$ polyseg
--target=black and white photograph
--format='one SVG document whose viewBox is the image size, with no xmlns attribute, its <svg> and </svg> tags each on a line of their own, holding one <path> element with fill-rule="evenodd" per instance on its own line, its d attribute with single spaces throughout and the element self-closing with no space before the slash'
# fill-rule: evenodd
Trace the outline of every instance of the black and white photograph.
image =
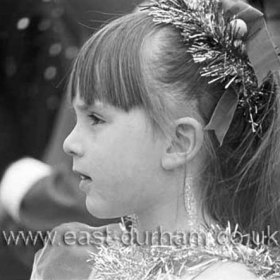
<svg viewBox="0 0 280 280">
<path fill-rule="evenodd" d="M 275 280 L 280 279 L 280 1 L 276 0 L 0 0 L 0 280 Z"/>
</svg>

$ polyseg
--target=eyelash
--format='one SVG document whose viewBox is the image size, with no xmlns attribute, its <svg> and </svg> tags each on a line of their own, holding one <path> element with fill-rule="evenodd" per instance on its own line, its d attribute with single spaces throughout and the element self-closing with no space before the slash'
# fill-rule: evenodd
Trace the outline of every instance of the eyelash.
<svg viewBox="0 0 280 280">
<path fill-rule="evenodd" d="M 88 117 L 91 121 L 92 122 L 91 125 L 97 125 L 103 123 L 104 123 L 104 121 L 96 115 L 94 114 L 89 114 Z"/>
</svg>

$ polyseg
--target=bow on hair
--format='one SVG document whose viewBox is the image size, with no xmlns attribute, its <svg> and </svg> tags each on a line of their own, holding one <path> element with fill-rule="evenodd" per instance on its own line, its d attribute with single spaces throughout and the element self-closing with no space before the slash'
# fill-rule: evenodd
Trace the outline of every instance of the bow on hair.
<svg viewBox="0 0 280 280">
<path fill-rule="evenodd" d="M 246 52 L 257 78 L 258 86 L 262 84 L 269 73 L 280 69 L 280 63 L 273 43 L 271 39 L 262 13 L 246 3 L 239 1 L 223 0 L 222 4 L 226 17 L 234 18 L 243 20 L 246 23 L 248 31 L 245 41 L 246 48 Z M 220 99 L 212 115 L 211 119 L 205 128 L 208 130 L 214 130 L 218 140 L 221 146 L 232 121 L 236 109 L 239 101 L 237 92 L 232 88 L 228 88 Z"/>
<path fill-rule="evenodd" d="M 255 71 L 255 73 L 258 79 L 258 84 L 261 85 L 264 80 L 267 76 L 269 72 L 273 72 L 279 70 L 280 64 L 275 48 L 274 44 L 271 39 L 263 14 L 258 10 L 249 5 L 243 1 L 239 1 L 223 0 L 222 3 L 227 16 L 234 16 L 245 21 L 248 28 L 248 32 L 246 42 L 246 48 L 247 54 L 252 65 Z"/>
</svg>

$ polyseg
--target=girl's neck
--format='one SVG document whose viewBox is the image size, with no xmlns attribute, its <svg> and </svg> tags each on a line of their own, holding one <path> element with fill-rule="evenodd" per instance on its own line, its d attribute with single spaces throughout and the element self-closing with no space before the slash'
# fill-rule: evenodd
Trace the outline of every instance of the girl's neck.
<svg viewBox="0 0 280 280">
<path fill-rule="evenodd" d="M 144 234 L 146 232 L 156 232 L 159 230 L 166 232 L 172 235 L 177 232 L 189 232 L 198 231 L 201 225 L 205 224 L 204 220 L 202 216 L 201 211 L 197 211 L 197 216 L 196 214 L 195 220 L 190 220 L 190 218 L 186 212 L 184 205 L 183 199 L 179 199 L 183 201 L 170 202 L 159 207 L 158 206 L 151 209 L 151 208 L 142 213 L 138 213 L 138 219 L 137 230 L 140 234 Z M 198 209 L 202 209 L 199 206 Z"/>
<path fill-rule="evenodd" d="M 168 190 L 167 195 L 159 202 L 143 209 L 139 213 L 135 213 L 138 217 L 138 221 L 137 230 L 140 234 L 148 231 L 152 232 L 160 229 L 171 234 L 180 231 L 185 233 L 199 231 L 200 228 L 206 224 L 215 224 L 214 222 L 207 213 L 202 214 L 203 204 L 200 198 L 201 196 L 199 192 L 200 188 L 195 178 L 199 176 L 194 176 L 195 172 L 191 170 L 192 178 L 189 191 L 191 193 L 186 193 L 186 175 L 184 172 L 180 175 L 176 174 L 174 176 L 174 181 L 169 181 L 166 187 Z M 184 200 L 188 200 L 189 196 L 193 198 L 194 202 L 191 206 L 192 210 L 188 209 L 188 203 Z"/>
</svg>

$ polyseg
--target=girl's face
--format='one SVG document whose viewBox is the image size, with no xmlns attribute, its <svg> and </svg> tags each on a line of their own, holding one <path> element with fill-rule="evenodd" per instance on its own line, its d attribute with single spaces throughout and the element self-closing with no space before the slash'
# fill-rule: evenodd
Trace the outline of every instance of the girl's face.
<svg viewBox="0 0 280 280">
<path fill-rule="evenodd" d="M 98 102 L 90 106 L 86 105 L 78 94 L 72 103 L 77 117 L 77 122 L 73 130 L 64 142 L 64 150 L 73 157 L 73 170 L 81 176 L 80 188 L 86 193 L 86 204 L 89 212 L 98 217 L 103 218 L 117 217 L 141 212 L 156 206 L 168 198 L 167 183 L 168 185 L 168 176 L 161 166 L 161 161 L 162 155 L 165 151 L 167 141 L 165 137 L 153 131 L 152 127 L 143 110 L 138 108 L 132 109 L 128 113 L 109 105 Z"/>
</svg>

